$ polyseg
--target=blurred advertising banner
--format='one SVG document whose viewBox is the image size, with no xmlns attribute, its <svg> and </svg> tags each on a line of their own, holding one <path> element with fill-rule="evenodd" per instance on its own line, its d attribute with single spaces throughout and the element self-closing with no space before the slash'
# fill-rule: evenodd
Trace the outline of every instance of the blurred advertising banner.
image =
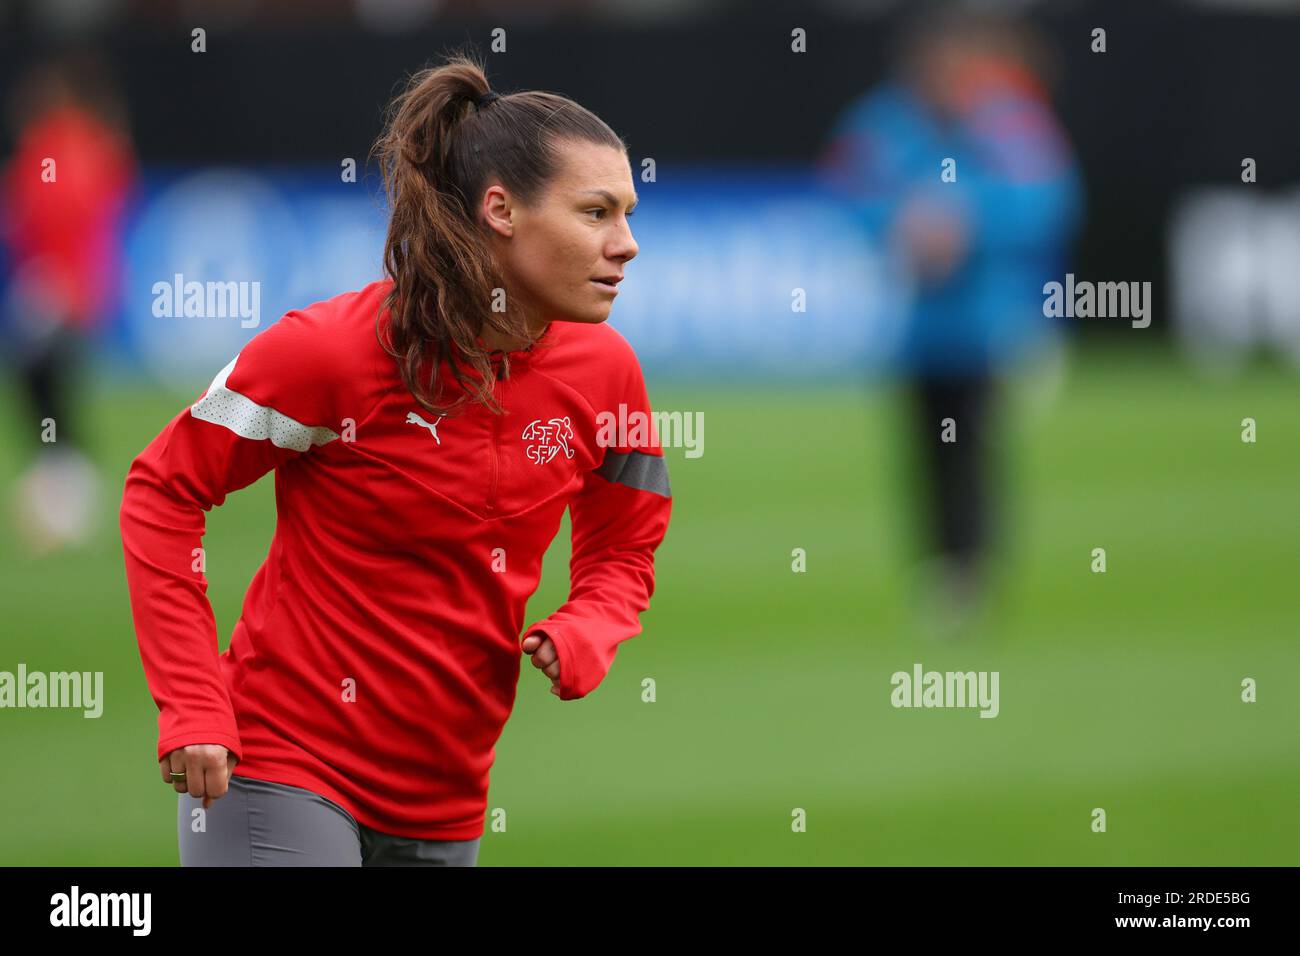
<svg viewBox="0 0 1300 956">
<path fill-rule="evenodd" d="M 1226 372 L 1235 369 L 1254 351 L 1271 351 L 1300 368 L 1300 190 L 1278 193 L 1247 194 L 1235 189 L 1204 187 L 1187 191 L 1173 210 L 1169 231 L 1174 326 L 1180 341 L 1193 358 L 1208 369 Z"/>
<path fill-rule="evenodd" d="M 647 371 L 681 378 L 749 376 L 796 379 L 883 369 L 897 345 L 907 293 L 884 257 L 841 204 L 805 173 L 697 169 L 666 182 L 637 183 L 642 200 L 632 224 L 640 254 L 629 264 L 611 322 L 633 343 Z M 112 329 L 113 343 L 156 378 L 186 388 L 207 380 L 251 337 L 288 311 L 366 284 L 380 277 L 385 218 L 383 195 L 376 182 L 346 183 L 331 169 L 265 170 L 220 168 L 198 171 L 148 170 L 141 199 L 128 225 L 122 307 Z"/>
</svg>

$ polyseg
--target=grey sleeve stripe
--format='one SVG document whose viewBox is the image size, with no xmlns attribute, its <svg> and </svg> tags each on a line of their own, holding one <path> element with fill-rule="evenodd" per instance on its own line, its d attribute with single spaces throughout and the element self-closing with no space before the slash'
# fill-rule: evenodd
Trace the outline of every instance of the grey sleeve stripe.
<svg viewBox="0 0 1300 956">
<path fill-rule="evenodd" d="M 595 471 L 610 482 L 619 483 L 666 497 L 671 497 L 668 473 L 664 457 L 637 451 L 622 453 L 608 450 L 603 463 Z"/>
<path fill-rule="evenodd" d="M 340 438 L 337 433 L 323 426 L 307 426 L 271 407 L 258 404 L 249 398 L 227 387 L 225 383 L 238 360 L 238 356 L 217 374 L 204 397 L 191 406 L 191 414 L 194 418 L 220 425 L 242 437 L 254 440 L 270 440 L 276 447 L 305 452 L 315 445 L 321 445 Z"/>
</svg>

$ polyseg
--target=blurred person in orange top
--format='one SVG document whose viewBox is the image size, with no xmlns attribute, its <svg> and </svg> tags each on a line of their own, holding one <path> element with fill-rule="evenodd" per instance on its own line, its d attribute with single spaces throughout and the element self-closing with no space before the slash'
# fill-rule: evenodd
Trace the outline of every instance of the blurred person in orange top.
<svg viewBox="0 0 1300 956">
<path fill-rule="evenodd" d="M 0 177 L 3 213 L 0 224 L 11 273 L 0 306 L 6 354 L 20 381 L 26 403 L 22 433 L 31 437 L 34 455 L 12 492 L 15 520 L 31 552 L 40 554 L 83 543 L 94 531 L 100 480 L 88 454 L 81 372 L 83 351 L 116 303 L 120 274 L 120 223 L 138 175 L 123 106 L 107 64 L 93 52 L 77 51 L 42 61 L 22 76 L 6 106 L 15 148 Z"/>
</svg>

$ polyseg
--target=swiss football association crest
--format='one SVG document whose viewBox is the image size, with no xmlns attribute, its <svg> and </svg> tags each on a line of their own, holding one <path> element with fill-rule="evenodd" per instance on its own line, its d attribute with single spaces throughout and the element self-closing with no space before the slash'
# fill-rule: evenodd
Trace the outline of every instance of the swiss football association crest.
<svg viewBox="0 0 1300 956">
<path fill-rule="evenodd" d="M 544 422 L 539 419 L 532 422 L 524 429 L 521 437 L 527 444 L 525 452 L 529 460 L 541 465 L 548 464 L 562 449 L 566 458 L 573 458 L 574 452 L 569 443 L 574 436 L 570 420 L 567 416 L 563 418 L 552 418 Z"/>
</svg>

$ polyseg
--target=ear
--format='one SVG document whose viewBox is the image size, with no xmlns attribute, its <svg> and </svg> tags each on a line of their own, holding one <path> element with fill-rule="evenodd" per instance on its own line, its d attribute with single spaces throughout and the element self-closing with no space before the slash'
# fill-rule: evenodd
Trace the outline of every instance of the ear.
<svg viewBox="0 0 1300 956">
<path fill-rule="evenodd" d="M 499 235 L 508 238 L 512 237 L 514 232 L 513 215 L 513 202 L 509 194 L 501 184 L 495 182 L 485 190 L 481 207 L 481 213 L 488 227 Z"/>
</svg>

